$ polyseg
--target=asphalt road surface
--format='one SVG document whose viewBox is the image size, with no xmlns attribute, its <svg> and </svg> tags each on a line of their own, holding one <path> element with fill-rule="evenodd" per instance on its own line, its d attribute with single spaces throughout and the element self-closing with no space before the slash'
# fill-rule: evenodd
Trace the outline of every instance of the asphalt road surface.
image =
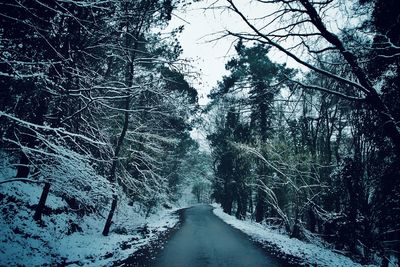
<svg viewBox="0 0 400 267">
<path fill-rule="evenodd" d="M 207 205 L 198 205 L 190 208 L 184 211 L 184 221 L 182 226 L 171 238 L 156 258 L 152 266 L 157 267 L 222 267 L 226 266 L 233 267 L 253 267 L 264 266 L 278 267 L 285 266 L 274 258 L 268 255 L 260 248 L 249 240 L 246 235 L 226 224 L 212 213 L 212 207 Z"/>
</svg>

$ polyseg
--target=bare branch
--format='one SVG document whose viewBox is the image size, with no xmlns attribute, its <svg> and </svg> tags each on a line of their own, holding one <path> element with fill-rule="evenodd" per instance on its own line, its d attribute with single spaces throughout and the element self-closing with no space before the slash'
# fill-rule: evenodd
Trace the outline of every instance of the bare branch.
<svg viewBox="0 0 400 267">
<path fill-rule="evenodd" d="M 49 181 L 41 181 L 25 178 L 13 178 L 9 179 L 0 181 L 0 184 L 2 184 L 14 182 L 26 182 L 31 183 L 40 184 L 48 182 Z"/>
<path fill-rule="evenodd" d="M 305 84 L 301 82 L 296 80 L 290 79 L 290 81 L 301 86 L 301 87 L 311 89 L 320 91 L 324 92 L 341 97 L 342 98 L 352 101 L 366 101 L 366 98 L 363 98 L 352 96 L 347 95 L 337 91 L 332 90 L 319 86 L 315 85 L 311 85 Z"/>
</svg>

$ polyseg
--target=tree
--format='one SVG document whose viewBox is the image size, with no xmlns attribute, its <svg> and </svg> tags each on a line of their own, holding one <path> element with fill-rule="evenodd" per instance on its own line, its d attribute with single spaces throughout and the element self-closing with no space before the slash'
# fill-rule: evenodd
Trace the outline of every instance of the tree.
<svg viewBox="0 0 400 267">
<path fill-rule="evenodd" d="M 268 57 L 270 47 L 263 44 L 257 44 L 247 47 L 243 43 L 240 38 L 235 48 L 238 55 L 227 62 L 226 67 L 231 73 L 224 77 L 218 88 L 214 89 L 210 96 L 219 102 L 221 98 L 232 96 L 233 106 L 237 105 L 238 101 L 246 109 L 250 109 L 248 132 L 242 131 L 242 137 L 233 139 L 236 142 L 251 142 L 250 138 L 257 146 L 262 147 L 273 134 L 273 125 L 275 104 L 274 99 L 283 87 L 283 83 L 289 77 L 293 75 L 293 71 L 271 61 Z M 263 164 L 255 163 L 257 171 L 257 179 L 258 187 L 257 192 L 255 213 L 256 221 L 261 222 L 267 212 L 265 205 L 265 191 L 261 190 L 262 184 L 266 184 L 268 177 L 272 177 L 272 170 Z M 239 209 L 240 217 L 244 217 L 246 209 L 240 205 Z M 238 183 L 237 184 L 245 193 L 247 189 Z M 245 172 L 242 175 L 250 175 Z M 239 162 L 240 157 L 235 161 Z M 241 163 L 246 166 L 246 162 Z M 247 197 L 241 199 L 247 199 Z"/>
<path fill-rule="evenodd" d="M 374 82 L 369 77 L 368 72 L 360 63 L 364 58 L 355 51 L 360 47 L 349 47 L 345 45 L 346 40 L 342 37 L 336 34 L 332 28 L 324 21 L 325 15 L 324 11 L 330 8 L 334 8 L 332 1 L 311 1 L 307 0 L 275 1 L 255 1 L 261 6 L 258 8 L 265 8 L 273 4 L 277 4 L 272 13 L 264 17 L 266 21 L 262 21 L 262 25 L 257 25 L 251 22 L 248 16 L 241 12 L 233 0 L 227 0 L 228 4 L 227 8 L 237 14 L 249 28 L 250 32 L 243 34 L 237 33 L 233 30 L 226 33 L 235 36 L 244 40 L 251 40 L 270 45 L 282 52 L 300 64 L 315 72 L 319 73 L 343 85 L 351 87 L 344 93 L 337 91 L 333 89 L 310 84 L 304 84 L 298 81 L 296 82 L 307 88 L 324 91 L 334 94 L 353 101 L 362 101 L 366 103 L 371 110 L 375 112 L 382 122 L 384 122 L 385 135 L 389 137 L 395 147 L 398 155 L 400 152 L 400 132 L 396 126 L 397 119 L 384 101 L 382 97 L 374 86 Z M 296 44 L 292 47 L 301 47 L 305 51 L 307 56 L 319 58 L 321 54 L 327 51 L 332 51 L 338 54 L 349 67 L 353 77 L 349 77 L 342 75 L 338 75 L 328 70 L 319 67 L 311 63 L 306 59 L 292 49 L 285 46 L 284 40 L 291 40 Z M 391 51 L 391 55 L 384 55 L 391 57 L 397 57 L 396 45 L 388 44 L 388 49 L 385 51 Z M 275 26 L 274 21 L 279 19 L 283 23 L 276 29 L 270 27 Z M 311 43 L 320 40 L 318 49 Z M 377 49 L 378 56 L 382 55 Z M 366 47 L 367 50 L 372 47 Z"/>
<path fill-rule="evenodd" d="M 117 195 L 126 194 L 130 200 L 146 203 L 176 199 L 174 190 L 169 190 L 167 181 L 181 163 L 184 156 L 185 142 L 189 143 L 190 117 L 197 109 L 197 91 L 186 81 L 187 73 L 179 58 L 181 50 L 176 38 L 180 30 L 174 30 L 170 33 L 159 33 L 171 17 L 171 13 L 179 1 L 146 0 L 140 1 L 5 1 L 1 1 L 0 52 L 0 120 L 1 148 L 12 148 L 14 156 L 19 153 L 17 177 L 6 182 L 26 181 L 46 184 L 35 217 L 40 220 L 49 190 L 63 196 L 74 210 L 82 206 L 87 213 L 103 210 L 97 203 L 97 197 L 89 192 L 96 192 L 103 204 L 113 198 L 104 234 L 108 234 L 117 202 Z M 153 202 L 147 198 L 156 191 L 160 196 Z M 95 204 L 89 205 L 91 197 Z M 72 182 L 66 183 L 66 177 Z"/>
<path fill-rule="evenodd" d="M 309 227 L 314 231 L 323 232 L 328 235 L 335 233 L 348 237 L 328 240 L 340 247 L 345 247 L 354 252 L 361 251 L 366 261 L 370 260 L 370 250 L 380 251 L 384 259 L 393 247 L 386 245 L 394 241 L 383 233 L 392 232 L 394 239 L 398 233 L 391 221 L 395 220 L 392 215 L 399 206 L 398 187 L 394 185 L 398 179 L 398 166 L 400 151 L 400 133 L 397 123 L 400 119 L 398 109 L 399 46 L 397 1 L 356 1 L 350 2 L 330 1 L 292 0 L 251 1 L 254 10 L 265 10 L 262 16 L 245 13 L 239 1 L 227 0 L 225 9 L 239 17 L 248 28 L 248 32 L 235 29 L 227 29 L 226 35 L 236 38 L 240 41 L 269 46 L 290 58 L 308 70 L 304 74 L 287 78 L 292 81 L 290 98 L 297 106 L 290 117 L 285 119 L 297 156 L 305 155 L 310 156 L 311 161 L 305 165 L 310 171 L 308 181 L 316 181 L 319 190 L 316 195 L 314 189 L 300 194 L 299 202 L 307 201 L 309 209 Z M 288 144 L 284 130 L 279 141 Z M 343 23 L 334 24 L 330 23 L 331 19 L 337 20 L 338 16 Z M 349 238 L 346 229 L 353 229 L 354 235 Z M 225 79 L 226 84 L 235 83 L 236 79 Z M 362 247 L 353 241 L 360 240 Z M 382 218 L 390 218 L 384 224 Z M 382 233 L 380 237 L 370 233 Z M 381 240 L 377 244 L 370 240 Z M 265 158 L 268 163 L 273 163 L 270 159 Z M 257 150 L 262 156 L 261 148 Z"/>
<path fill-rule="evenodd" d="M 7 127 L 2 128 L 3 135 L 7 141 L 3 144 L 20 150 L 20 162 L 17 172 L 17 177 L 27 178 L 31 171 L 31 167 L 42 160 L 33 158 L 28 158 L 28 154 L 39 147 L 39 151 L 51 148 L 44 141 L 48 131 L 52 134 L 58 133 L 60 141 L 70 147 L 74 146 L 82 148 L 84 146 L 100 147 L 91 142 L 77 146 L 73 131 L 79 137 L 81 131 L 89 125 L 72 130 L 76 126 L 82 123 L 78 119 L 74 125 L 68 118 L 74 114 L 78 114 L 81 108 L 72 101 L 76 97 L 78 83 L 82 86 L 89 85 L 81 81 L 91 67 L 84 67 L 80 64 L 86 59 L 87 47 L 94 40 L 88 36 L 79 36 L 81 32 L 94 30 L 98 24 L 94 25 L 93 21 L 104 15 L 103 6 L 87 6 L 98 12 L 86 13 L 81 6 L 69 3 L 57 3 L 53 1 L 40 2 L 36 1 L 1 2 L 2 10 L 2 34 L 1 83 L 3 96 L 0 109 L 5 113 L 2 121 Z M 41 202 L 36 211 L 35 218 L 40 219 L 50 186 L 49 180 L 43 190 Z M 47 125 L 57 128 L 54 132 L 49 129 Z M 78 21 L 85 21 L 86 28 Z M 89 154 L 83 148 L 81 152 Z"/>
<path fill-rule="evenodd" d="M 192 192 L 195 196 L 197 200 L 198 203 L 202 203 L 201 202 L 206 200 L 205 195 L 207 191 L 207 184 L 200 182 L 198 182 L 194 184 L 192 188 Z"/>
</svg>

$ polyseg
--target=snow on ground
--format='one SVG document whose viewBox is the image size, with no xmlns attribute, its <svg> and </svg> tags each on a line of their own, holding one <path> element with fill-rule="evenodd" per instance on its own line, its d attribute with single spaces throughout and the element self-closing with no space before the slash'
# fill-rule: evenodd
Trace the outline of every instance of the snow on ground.
<svg viewBox="0 0 400 267">
<path fill-rule="evenodd" d="M 101 234 L 110 204 L 105 202 L 102 211 L 85 215 L 79 215 L 76 211 L 72 210 L 64 200 L 50 191 L 46 204 L 46 210 L 42 217 L 42 224 L 33 220 L 33 215 L 41 194 L 43 185 L 19 182 L 0 184 L 0 266 L 56 266 L 69 264 L 77 266 L 110 266 L 114 262 L 128 257 L 142 247 L 157 239 L 161 233 L 175 226 L 179 220 L 179 216 L 174 214 L 174 209 L 156 208 L 147 218 L 145 209 L 136 204 L 128 205 L 128 200 L 121 194 L 109 236 L 105 236 Z M 6 180 L 16 175 L 14 171 L 6 161 L 4 157 L 0 157 L 0 180 Z"/>
<path fill-rule="evenodd" d="M 59 247 L 60 254 L 71 262 L 77 261 L 82 263 L 86 266 L 107 266 L 118 260 L 126 259 L 142 247 L 157 239 L 160 233 L 172 228 L 177 224 L 179 220 L 178 216 L 173 214 L 171 210 L 161 209 L 147 218 L 133 211 L 129 217 L 129 222 L 123 218 L 125 222 L 121 224 L 120 218 L 115 218 L 116 224 L 111 231 L 110 235 L 105 237 L 101 233 L 105 220 L 92 217 L 86 219 L 86 229 L 83 229 L 83 232 L 78 232 L 65 237 Z M 114 233 L 113 229 L 118 229 L 125 233 Z M 142 229 L 146 226 L 146 230 Z"/>
<path fill-rule="evenodd" d="M 261 243 L 267 243 L 279 250 L 279 252 L 289 256 L 293 256 L 303 260 L 303 264 L 307 266 L 321 266 L 350 267 L 363 266 L 354 262 L 350 258 L 336 253 L 326 248 L 302 241 L 293 238 L 293 239 L 274 230 L 253 221 L 245 221 L 239 220 L 234 217 L 224 213 L 219 204 L 213 204 L 214 210 L 212 212 L 228 224 L 240 230 L 251 237 L 254 241 Z M 372 267 L 376 265 L 368 265 Z"/>
<path fill-rule="evenodd" d="M 105 222 L 106 211 L 101 214 L 91 214 L 87 216 L 80 217 L 76 213 L 68 211 L 67 205 L 62 199 L 50 194 L 46 205 L 52 208 L 53 214 L 43 215 L 43 225 L 40 225 L 33 220 L 34 209 L 32 206 L 38 203 L 41 187 L 35 185 L 20 183 L 8 183 L 1 186 L 1 198 L 0 206 L 2 210 L 0 217 L 0 266 L 13 266 L 17 265 L 36 266 L 67 264 L 75 263 L 86 266 L 106 266 L 115 261 L 127 258 L 141 247 L 156 239 L 160 233 L 174 227 L 179 220 L 178 216 L 173 214 L 173 210 L 160 209 L 147 218 L 139 211 L 139 207 L 120 204 L 109 236 L 103 236 L 101 232 Z M 146 225 L 146 231 L 140 231 Z"/>
</svg>

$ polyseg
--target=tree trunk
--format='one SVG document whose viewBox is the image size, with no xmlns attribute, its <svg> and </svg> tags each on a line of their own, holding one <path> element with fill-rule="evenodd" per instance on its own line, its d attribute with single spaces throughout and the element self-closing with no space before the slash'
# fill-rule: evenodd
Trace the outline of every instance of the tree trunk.
<svg viewBox="0 0 400 267">
<path fill-rule="evenodd" d="M 134 60 L 136 56 L 136 51 L 138 43 L 137 40 L 140 34 L 142 25 L 143 25 L 143 19 L 139 24 L 137 29 L 134 35 L 136 38 L 132 39 L 132 35 L 128 34 L 125 37 L 125 47 L 126 49 L 133 46 L 133 53 L 128 58 L 126 65 L 125 81 L 127 86 L 126 96 L 124 108 L 125 108 L 124 115 L 124 119 L 123 128 L 117 142 L 116 147 L 114 152 L 114 156 L 111 169 L 109 178 L 110 182 L 116 184 L 116 172 L 118 160 L 119 155 L 128 129 L 129 123 L 129 111 L 131 102 L 131 98 L 130 89 L 133 85 L 134 69 Z M 118 196 L 114 195 L 110 211 L 103 231 L 103 235 L 108 235 L 109 229 L 111 225 L 113 216 L 117 203 L 117 197 Z M 129 20 L 126 23 L 127 32 L 129 32 L 130 27 Z M 128 7 L 126 4 L 125 11 L 128 14 Z M 132 45 L 132 41 L 134 42 Z"/>
<path fill-rule="evenodd" d="M 29 174 L 30 170 L 28 166 L 29 162 L 29 160 L 25 153 L 21 152 L 20 160 L 20 164 L 18 165 L 17 170 L 16 178 L 27 178 Z"/>
<path fill-rule="evenodd" d="M 379 267 L 389 267 L 389 261 L 387 257 L 385 256 L 384 255 L 382 259 L 381 266 Z"/>
<path fill-rule="evenodd" d="M 300 228 L 298 219 L 295 219 L 295 220 L 292 230 L 290 234 L 290 238 L 293 238 L 300 239 L 300 233 L 301 229 Z"/>
<path fill-rule="evenodd" d="M 112 183 L 116 184 L 116 170 L 119 153 L 121 148 L 128 128 L 129 120 L 129 115 L 128 111 L 125 111 L 124 118 L 124 123 L 123 128 L 117 143 L 116 149 L 115 149 L 113 161 L 110 173 L 109 180 Z M 103 234 L 104 236 L 108 235 L 109 229 L 111 225 L 112 221 L 112 219 L 117 203 L 117 197 L 118 196 L 114 195 L 110 211 L 108 215 L 108 218 L 104 227 Z M 130 102 L 130 97 L 128 97 L 126 101 L 126 107 L 128 110 Z"/>
<path fill-rule="evenodd" d="M 46 182 L 43 189 L 38 205 L 37 205 L 35 213 L 33 217 L 35 221 L 41 221 L 41 218 L 45 205 L 48 195 L 50 188 L 50 183 Z"/>
<path fill-rule="evenodd" d="M 223 201 L 223 211 L 226 213 L 230 215 L 232 214 L 232 207 L 233 201 L 231 196 L 230 195 L 226 195 Z"/>
<path fill-rule="evenodd" d="M 249 198 L 248 209 L 251 215 L 252 214 L 253 214 L 254 209 L 252 208 L 254 208 L 253 205 L 253 192 L 250 188 L 249 194 Z"/>
<path fill-rule="evenodd" d="M 117 200 L 118 198 L 116 194 L 114 194 L 113 197 L 111 208 L 111 209 L 108 216 L 107 220 L 102 233 L 105 237 L 106 236 L 109 234 L 110 227 L 112 223 L 112 219 L 117 205 Z"/>
<path fill-rule="evenodd" d="M 245 215 L 246 204 L 244 200 L 245 200 L 245 197 L 243 196 L 241 196 L 240 192 L 238 192 L 237 201 L 237 208 L 235 216 L 236 218 L 241 220 L 244 219 Z"/>
<path fill-rule="evenodd" d="M 310 206 L 308 209 L 309 221 L 309 229 L 311 233 L 315 233 L 316 223 L 317 225 L 316 217 L 314 212 L 313 207 Z"/>
<path fill-rule="evenodd" d="M 264 218 L 265 208 L 265 193 L 263 190 L 259 189 L 257 194 L 257 198 L 255 210 L 255 218 L 256 222 L 262 222 Z"/>
</svg>

